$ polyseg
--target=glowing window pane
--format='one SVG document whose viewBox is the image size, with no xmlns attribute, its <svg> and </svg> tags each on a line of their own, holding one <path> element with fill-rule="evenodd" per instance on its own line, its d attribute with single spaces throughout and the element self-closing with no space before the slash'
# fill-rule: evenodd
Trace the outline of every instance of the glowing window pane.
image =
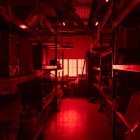
<svg viewBox="0 0 140 140">
<path fill-rule="evenodd" d="M 84 64 L 84 59 L 64 59 L 64 67 L 63 71 L 64 69 L 64 74 L 65 76 L 69 74 L 69 76 L 77 76 L 77 74 L 80 74 L 81 76 Z M 58 76 L 62 76 L 62 71 L 58 71 Z M 86 74 L 86 64 L 84 68 L 83 74 Z M 62 64 L 62 59 L 59 59 L 60 64 Z M 55 74 L 54 70 L 53 72 L 52 70 L 52 74 Z"/>
<path fill-rule="evenodd" d="M 78 67 L 81 67 L 81 59 L 78 59 Z"/>
<path fill-rule="evenodd" d="M 73 72 L 72 68 L 69 67 L 69 76 L 73 76 Z"/>
<path fill-rule="evenodd" d="M 82 74 L 82 68 L 80 67 L 78 67 L 78 74 Z"/>
<path fill-rule="evenodd" d="M 77 76 L 77 59 L 69 59 L 69 76 Z"/>
<path fill-rule="evenodd" d="M 73 60 L 71 59 L 69 59 L 69 69 L 73 68 L 72 67 Z"/>
<path fill-rule="evenodd" d="M 72 68 L 73 72 L 72 76 L 77 76 L 77 68 L 73 68 L 73 70 Z"/>
<path fill-rule="evenodd" d="M 73 59 L 72 62 L 72 64 L 73 62 L 72 67 L 74 67 L 76 68 L 77 66 L 76 59 Z"/>
<path fill-rule="evenodd" d="M 64 59 L 64 75 L 68 75 L 68 60 L 66 59 Z"/>
<path fill-rule="evenodd" d="M 78 59 L 78 74 L 80 74 L 81 76 L 82 72 L 82 70 L 84 75 L 85 73 L 86 75 L 86 64 L 85 67 L 84 64 L 84 59 Z M 84 66 L 84 68 L 84 72 L 83 70 L 83 67 Z"/>
</svg>

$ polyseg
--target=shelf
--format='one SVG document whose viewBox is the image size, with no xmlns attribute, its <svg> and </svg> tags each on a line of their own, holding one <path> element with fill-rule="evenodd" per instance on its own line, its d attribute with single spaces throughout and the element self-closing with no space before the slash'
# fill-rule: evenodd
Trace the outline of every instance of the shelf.
<svg viewBox="0 0 140 140">
<path fill-rule="evenodd" d="M 121 15 L 116 18 L 113 22 L 112 27 L 113 30 L 118 26 L 129 13 L 140 3 L 140 0 L 132 0 L 124 10 L 121 14 Z"/>
<path fill-rule="evenodd" d="M 113 69 L 118 70 L 129 71 L 136 72 L 140 72 L 140 65 L 113 65 Z"/>
<path fill-rule="evenodd" d="M 48 66 L 43 66 L 43 70 L 49 70 L 50 71 L 55 70 L 62 71 L 63 69 L 62 68 L 58 68 L 58 66 L 52 65 L 46 65 Z"/>
<path fill-rule="evenodd" d="M 12 85 L 16 85 L 27 81 L 32 80 L 41 76 L 42 74 L 42 72 L 38 72 L 38 73 L 28 75 L 16 77 L 17 78 L 7 78 L 0 80 L 0 89 L 8 87 Z"/>
<path fill-rule="evenodd" d="M 56 90 L 54 89 L 48 96 L 43 98 L 43 110 L 45 110 L 52 101 L 56 95 Z"/>
<path fill-rule="evenodd" d="M 48 66 L 43 66 L 43 70 L 56 70 L 57 68 L 57 66 L 55 65 L 46 65 Z"/>
</svg>

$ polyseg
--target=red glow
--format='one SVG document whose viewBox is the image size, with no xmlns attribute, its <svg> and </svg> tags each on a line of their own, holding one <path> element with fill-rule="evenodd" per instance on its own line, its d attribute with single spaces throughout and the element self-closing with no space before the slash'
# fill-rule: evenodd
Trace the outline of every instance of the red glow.
<svg viewBox="0 0 140 140">
<path fill-rule="evenodd" d="M 23 24 L 19 26 L 23 29 L 26 29 L 27 27 L 27 26 Z"/>
<path fill-rule="evenodd" d="M 95 26 L 98 26 L 99 22 L 97 22 L 99 21 L 95 22 Z"/>
<path fill-rule="evenodd" d="M 85 131 L 82 129 L 86 128 L 83 126 L 86 124 L 82 123 L 82 122 L 84 118 L 84 115 L 82 118 L 81 115 L 75 110 L 66 110 L 68 111 L 63 111 L 65 112 L 61 113 L 57 116 L 58 118 L 59 126 L 59 130 L 55 130 L 57 131 L 62 131 L 60 130 L 65 129 L 66 134 L 64 134 L 70 136 L 75 134 L 77 131 L 77 130 L 81 131 Z M 50 129 L 50 131 L 54 131 L 54 129 L 55 129 L 57 124 L 55 123 L 57 122 L 52 122 Z"/>
</svg>

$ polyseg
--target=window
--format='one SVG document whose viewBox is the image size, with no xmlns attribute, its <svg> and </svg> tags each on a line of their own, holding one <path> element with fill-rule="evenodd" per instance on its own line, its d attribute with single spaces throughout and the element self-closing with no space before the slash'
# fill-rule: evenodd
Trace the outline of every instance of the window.
<svg viewBox="0 0 140 140">
<path fill-rule="evenodd" d="M 68 66 L 69 70 L 69 76 L 77 76 L 77 59 L 69 59 L 69 68 Z"/>
<path fill-rule="evenodd" d="M 68 60 L 66 59 L 64 59 L 64 75 L 68 75 Z"/>
<path fill-rule="evenodd" d="M 63 72 L 64 70 L 64 76 L 69 75 L 67 76 L 74 77 L 75 77 L 82 74 L 82 70 L 84 75 L 85 73 L 86 75 L 86 63 L 85 66 L 84 65 L 84 59 L 64 59 L 64 67 Z M 62 71 L 58 71 L 58 76 L 62 76 Z M 61 65 L 62 65 L 62 60 L 60 59 L 58 59 Z M 50 73 L 55 74 L 55 72 L 53 71 Z M 84 70 L 83 71 L 83 66 L 84 66 Z"/>
</svg>

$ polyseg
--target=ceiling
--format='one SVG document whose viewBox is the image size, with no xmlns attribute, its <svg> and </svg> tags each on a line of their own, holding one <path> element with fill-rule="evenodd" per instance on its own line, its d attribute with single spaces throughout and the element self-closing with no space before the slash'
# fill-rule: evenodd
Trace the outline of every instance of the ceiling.
<svg viewBox="0 0 140 140">
<path fill-rule="evenodd" d="M 22 28 L 24 27 L 19 25 L 25 25 L 24 30 L 39 40 L 43 40 L 47 37 L 54 36 L 56 33 L 63 36 L 64 35 L 80 35 L 85 34 L 92 35 L 94 31 L 96 31 L 97 27 L 93 24 L 98 20 L 101 20 L 107 7 L 105 3 L 105 0 L 6 0 L 0 2 L 0 6 L 6 8 L 8 15 L 15 24 Z M 10 15 L 15 15 L 13 16 Z"/>
</svg>

